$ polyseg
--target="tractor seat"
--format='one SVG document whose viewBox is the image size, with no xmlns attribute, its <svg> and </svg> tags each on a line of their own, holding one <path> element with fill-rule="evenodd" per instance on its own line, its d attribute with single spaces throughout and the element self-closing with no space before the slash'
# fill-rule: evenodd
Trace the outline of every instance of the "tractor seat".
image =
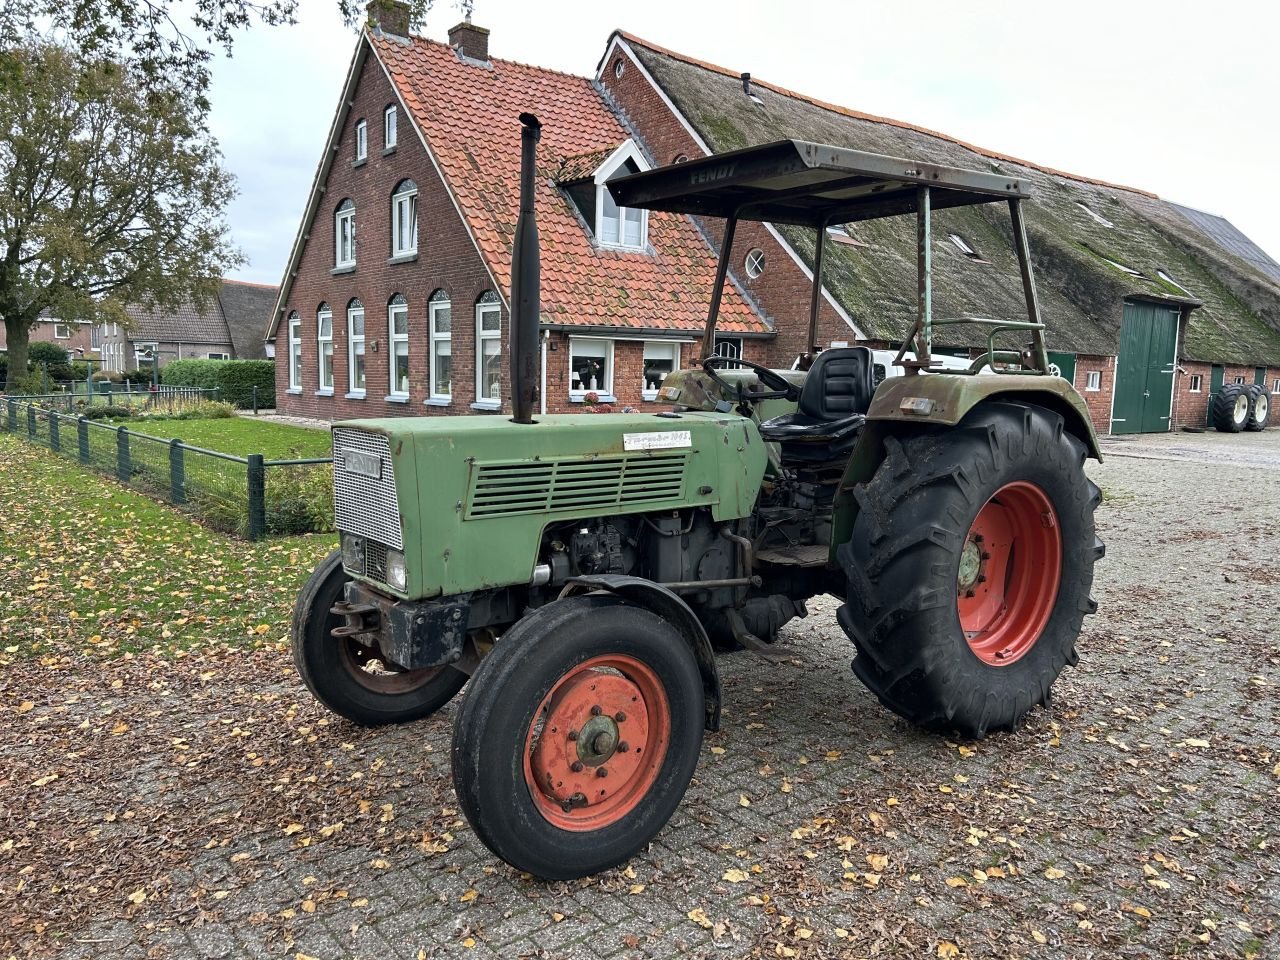
<svg viewBox="0 0 1280 960">
<path fill-rule="evenodd" d="M 818 355 L 802 386 L 796 412 L 773 418 L 759 425 L 763 440 L 780 444 L 783 461 L 818 461 L 834 459 L 849 452 L 865 419 L 874 391 L 872 351 L 867 346 L 825 350 Z"/>
</svg>

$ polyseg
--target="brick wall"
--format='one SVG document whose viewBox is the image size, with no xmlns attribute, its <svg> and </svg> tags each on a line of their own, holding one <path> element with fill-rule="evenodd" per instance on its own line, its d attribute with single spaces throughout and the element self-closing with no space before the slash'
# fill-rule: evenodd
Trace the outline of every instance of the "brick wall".
<svg viewBox="0 0 1280 960">
<path fill-rule="evenodd" d="M 382 69 L 371 53 L 361 70 L 352 107 L 343 121 L 338 146 L 276 335 L 277 395 L 280 412 L 323 419 L 410 415 L 453 415 L 475 413 L 475 306 L 494 285 L 427 153 L 407 116 L 398 117 L 398 146 L 384 156 L 382 111 L 396 99 Z M 437 288 L 448 292 L 452 309 L 452 399 L 448 405 L 426 405 L 429 366 L 428 299 Z M 408 177 L 418 185 L 418 255 L 414 261 L 391 263 L 391 195 L 399 183 Z M 406 402 L 390 401 L 388 304 L 397 293 L 408 300 L 410 395 Z M 364 399 L 349 399 L 347 308 L 353 298 L 365 306 L 366 392 Z M 334 212 L 346 197 L 356 205 L 356 268 L 335 276 Z M 317 308 L 325 301 L 333 311 L 334 390 L 331 396 L 318 394 Z M 289 393 L 288 314 L 296 309 L 301 319 L 302 373 L 300 393 Z M 362 118 L 368 122 L 368 160 L 354 167 L 355 124 Z M 508 315 L 502 310 L 502 343 L 509 342 Z M 504 357 L 502 394 L 506 397 L 507 364 Z"/>
<path fill-rule="evenodd" d="M 1176 372 L 1172 421 L 1175 430 L 1184 426 L 1203 427 L 1207 425 L 1208 405 L 1211 397 L 1210 390 L 1213 365 L 1205 362 L 1182 360 Z M 1233 384 L 1241 377 L 1246 385 L 1254 382 L 1256 366 L 1224 365 L 1224 384 Z M 1280 392 L 1274 391 L 1275 381 L 1280 378 L 1280 367 L 1270 367 L 1267 372 L 1265 386 L 1272 399 L 1273 404 L 1280 400 Z M 1199 377 L 1199 384 L 1194 383 L 1194 377 Z M 1196 391 L 1191 388 L 1198 385 Z"/>
<path fill-rule="evenodd" d="M 70 339 L 56 338 L 54 321 L 40 320 L 29 330 L 29 343 L 50 342 L 67 350 L 71 355 L 71 359 L 77 359 L 81 356 L 75 353 L 76 348 L 82 349 L 85 356 L 96 356 L 96 351 L 92 350 L 91 337 L 92 325 L 87 323 L 70 323 Z M 3 324 L 0 324 L 0 351 L 7 351 L 6 333 Z"/>
<path fill-rule="evenodd" d="M 1111 431 L 1111 420 L 1112 402 L 1115 384 L 1116 358 L 1112 356 L 1077 355 L 1074 386 L 1085 401 L 1096 432 L 1100 435 L 1109 435 Z M 1098 373 L 1098 389 L 1094 390 L 1088 389 L 1090 372 Z"/>
</svg>

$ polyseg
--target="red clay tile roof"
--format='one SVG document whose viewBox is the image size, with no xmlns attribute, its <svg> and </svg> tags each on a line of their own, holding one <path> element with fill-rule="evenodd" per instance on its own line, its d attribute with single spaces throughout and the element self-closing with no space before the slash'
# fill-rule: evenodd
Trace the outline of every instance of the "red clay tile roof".
<svg viewBox="0 0 1280 960">
<path fill-rule="evenodd" d="M 596 248 L 569 200 L 554 185 L 564 159 L 615 148 L 629 136 L 588 79 L 494 58 L 489 68 L 463 62 L 449 46 L 415 37 L 408 44 L 369 33 L 371 46 L 386 68 L 433 153 L 474 234 L 485 261 L 505 292 L 510 290 L 512 244 L 518 208 L 519 112 L 536 113 L 543 125 L 535 196 L 542 250 L 541 297 L 544 323 L 697 331 L 702 328 L 715 272 L 714 254 L 691 220 L 681 215 L 650 213 L 648 235 L 653 254 Z M 727 287 L 717 328 L 725 332 L 769 332 L 769 328 L 733 288 Z"/>
</svg>

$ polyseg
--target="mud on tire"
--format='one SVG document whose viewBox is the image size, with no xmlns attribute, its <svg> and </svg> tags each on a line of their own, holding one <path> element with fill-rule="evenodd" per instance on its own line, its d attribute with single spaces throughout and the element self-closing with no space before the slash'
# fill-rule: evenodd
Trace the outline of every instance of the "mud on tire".
<svg viewBox="0 0 1280 960">
<path fill-rule="evenodd" d="M 1061 416 L 1044 408 L 1022 403 L 988 402 L 975 409 L 954 429 L 927 429 L 886 439 L 886 458 L 873 478 L 854 490 L 860 508 L 851 540 L 837 552 L 848 579 L 848 599 L 837 615 L 858 650 L 853 671 L 886 707 L 921 727 L 982 737 L 990 730 L 1015 727 L 1035 704 L 1047 704 L 1051 686 L 1065 665 L 1077 663 L 1075 644 L 1085 615 L 1097 609 L 1090 596 L 1094 564 L 1105 552 L 1094 531 L 1094 513 L 1101 491 L 1083 473 L 1086 445 L 1066 431 Z M 1043 601 L 1039 624 L 1022 637 L 1017 654 L 1007 662 L 971 643 L 961 624 L 958 589 L 962 558 L 970 550 L 975 522 L 997 491 L 1026 489 L 1052 509 L 1060 539 L 1056 599 Z"/>
</svg>

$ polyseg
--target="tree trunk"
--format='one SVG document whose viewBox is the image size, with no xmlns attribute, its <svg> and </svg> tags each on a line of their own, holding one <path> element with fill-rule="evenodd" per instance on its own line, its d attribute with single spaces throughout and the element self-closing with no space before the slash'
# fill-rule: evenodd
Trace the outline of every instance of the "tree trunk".
<svg viewBox="0 0 1280 960">
<path fill-rule="evenodd" d="M 21 318 L 6 316 L 4 321 L 7 345 L 7 374 L 4 393 L 13 393 L 17 390 L 19 381 L 27 376 L 29 336 L 31 327 L 30 323 Z"/>
</svg>

